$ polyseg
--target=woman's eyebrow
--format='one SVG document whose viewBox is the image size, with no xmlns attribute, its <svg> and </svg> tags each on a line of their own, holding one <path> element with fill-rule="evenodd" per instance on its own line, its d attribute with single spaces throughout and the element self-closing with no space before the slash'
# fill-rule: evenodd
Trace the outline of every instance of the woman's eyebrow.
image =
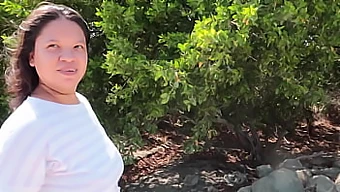
<svg viewBox="0 0 340 192">
<path fill-rule="evenodd" d="M 58 40 L 54 39 L 49 39 L 45 40 L 45 42 L 60 42 Z M 79 40 L 74 42 L 77 44 L 85 44 L 85 41 L 83 40 Z"/>
<path fill-rule="evenodd" d="M 45 39 L 45 42 L 60 42 L 58 40 L 54 39 Z"/>
<path fill-rule="evenodd" d="M 75 43 L 85 44 L 85 41 L 84 40 L 80 40 Z"/>
</svg>

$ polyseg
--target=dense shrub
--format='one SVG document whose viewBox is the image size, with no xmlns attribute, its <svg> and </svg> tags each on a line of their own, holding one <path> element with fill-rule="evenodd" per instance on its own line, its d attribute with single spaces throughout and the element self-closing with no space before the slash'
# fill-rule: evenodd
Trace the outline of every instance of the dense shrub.
<svg viewBox="0 0 340 192">
<path fill-rule="evenodd" d="M 169 113 L 180 112 L 190 118 L 195 125 L 192 130 L 192 142 L 187 149 L 192 152 L 199 147 L 198 142 L 218 134 L 214 125 L 223 124 L 237 135 L 245 137 L 243 130 L 247 127 L 250 131 L 263 130 L 269 135 L 281 130 L 293 131 L 296 121 L 310 116 L 310 107 L 322 103 L 325 93 L 325 85 L 329 84 L 334 74 L 335 62 L 340 58 L 336 52 L 340 39 L 337 34 L 340 24 L 339 3 L 334 1 L 325 2 L 321 0 L 314 1 L 304 0 L 293 1 L 273 0 L 259 1 L 255 0 L 233 1 L 165 1 L 156 0 L 151 3 L 147 1 L 104 1 L 98 15 L 103 19 L 99 23 L 108 39 L 105 67 L 108 73 L 119 78 L 121 82 L 114 85 L 108 97 L 108 102 L 119 107 L 118 113 L 112 114 L 125 133 L 132 137 L 139 136 L 141 131 L 153 131 L 159 119 Z M 247 145 L 252 145 L 256 148 L 261 148 L 257 137 L 253 134 L 253 138 L 247 137 L 248 141 Z"/>
<path fill-rule="evenodd" d="M 92 31 L 92 38 L 89 69 L 78 90 L 88 96 L 105 127 L 115 141 L 122 144 L 121 151 L 125 153 L 130 151 L 122 146 L 137 146 L 142 144 L 141 133 L 156 131 L 158 123 L 170 114 L 191 123 L 192 137 L 185 147 L 189 153 L 201 148 L 200 143 L 217 135 L 221 129 L 228 129 L 235 134 L 256 159 L 260 159 L 259 152 L 263 148 L 255 132 L 260 129 L 267 135 L 279 135 L 286 131 L 293 132 L 297 121 L 310 117 L 312 107 L 323 103 L 327 90 L 338 88 L 339 74 L 339 50 L 340 38 L 337 34 L 340 24 L 340 3 L 336 1 L 310 0 L 191 0 L 185 1 L 171 0 L 135 1 L 131 0 L 123 1 L 90 1 L 62 0 L 53 2 L 65 4 L 78 9 L 90 24 Z M 12 33 L 18 23 L 38 1 L 5 1 L 0 6 L 0 31 L 3 35 L 0 44 L 3 51 L 3 40 Z M 8 115 L 3 90 L 3 82 L 0 78 L 0 122 Z M 0 64 L 1 77 L 6 61 L 1 51 Z"/>
</svg>

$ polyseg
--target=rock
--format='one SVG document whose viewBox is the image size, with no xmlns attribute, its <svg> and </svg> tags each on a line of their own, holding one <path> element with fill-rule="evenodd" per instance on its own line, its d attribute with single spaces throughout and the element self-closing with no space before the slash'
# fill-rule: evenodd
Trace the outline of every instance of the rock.
<svg viewBox="0 0 340 192">
<path fill-rule="evenodd" d="M 336 188 L 338 192 L 340 192 L 340 173 L 335 181 Z"/>
<path fill-rule="evenodd" d="M 312 174 L 309 170 L 305 169 L 303 170 L 299 170 L 295 171 L 297 175 L 297 176 L 300 180 L 302 182 L 303 186 L 306 186 L 308 181 L 312 176 Z"/>
<path fill-rule="evenodd" d="M 302 184 L 297 176 L 295 172 L 285 168 L 281 168 L 279 169 L 274 171 L 267 176 L 260 179 L 254 183 L 253 182 L 252 188 L 252 192 L 266 192 L 264 191 L 273 192 L 304 192 L 304 188 Z"/>
<path fill-rule="evenodd" d="M 194 186 L 198 183 L 199 179 L 199 176 L 197 175 L 188 175 L 184 178 L 184 182 L 183 180 L 185 186 L 189 186 L 190 187 Z"/>
<path fill-rule="evenodd" d="M 275 189 L 275 188 L 272 183 L 272 178 L 270 178 L 267 176 L 265 177 L 264 177 L 256 181 L 252 184 L 251 191 L 254 192 L 261 192 L 265 191 L 278 192 Z"/>
<path fill-rule="evenodd" d="M 271 166 L 272 165 L 260 165 L 262 166 L 258 166 L 256 169 L 256 172 L 258 176 L 259 177 L 261 178 L 270 174 L 273 170 Z"/>
<path fill-rule="evenodd" d="M 152 189 L 156 187 L 156 184 L 152 183 L 148 186 L 151 190 Z"/>
<path fill-rule="evenodd" d="M 335 184 L 338 185 L 340 185 L 340 174 L 338 174 L 336 181 L 335 179 Z"/>
<path fill-rule="evenodd" d="M 332 157 L 328 157 L 321 156 L 313 158 L 310 160 L 310 164 L 311 164 L 315 166 L 319 166 L 324 167 L 331 166 L 334 159 Z"/>
<path fill-rule="evenodd" d="M 312 174 L 315 175 L 325 175 L 329 177 L 333 180 L 335 180 L 338 174 L 340 174 L 340 168 L 332 167 L 330 168 L 314 169 L 311 170 Z"/>
<path fill-rule="evenodd" d="M 248 186 L 240 188 L 237 192 L 252 192 L 252 186 Z"/>
<path fill-rule="evenodd" d="M 216 187 L 210 186 L 207 188 L 207 192 L 218 192 L 218 189 L 214 188 Z"/>
<path fill-rule="evenodd" d="M 304 169 L 304 168 L 301 162 L 299 161 L 301 160 L 293 159 L 287 159 L 283 161 L 279 166 L 279 168 L 287 168 L 285 169 L 295 170 Z"/>
<path fill-rule="evenodd" d="M 333 162 L 333 167 L 340 168 L 340 160 L 338 160 L 336 161 Z"/>
<path fill-rule="evenodd" d="M 313 176 L 313 178 L 309 180 L 307 187 L 312 187 L 316 186 L 316 192 L 337 192 L 336 186 L 335 183 L 326 176 L 322 175 L 315 175 L 317 176 Z"/>
<path fill-rule="evenodd" d="M 340 168 L 334 167 L 330 167 L 332 168 L 328 168 L 322 169 L 322 174 L 327 176 L 334 180 L 338 177 L 336 176 L 340 174 Z"/>
<path fill-rule="evenodd" d="M 335 181 L 336 188 L 338 192 L 340 192 L 340 173 Z"/>
<path fill-rule="evenodd" d="M 134 152 L 133 153 L 133 157 L 138 159 L 142 159 L 148 156 L 153 154 L 162 149 L 162 147 L 161 146 L 147 150 L 138 150 Z"/>
<path fill-rule="evenodd" d="M 241 173 L 238 171 L 234 171 L 230 173 L 229 173 L 224 176 L 224 179 L 228 186 L 240 185 L 244 183 L 247 179 L 247 176 L 245 174 Z"/>
</svg>

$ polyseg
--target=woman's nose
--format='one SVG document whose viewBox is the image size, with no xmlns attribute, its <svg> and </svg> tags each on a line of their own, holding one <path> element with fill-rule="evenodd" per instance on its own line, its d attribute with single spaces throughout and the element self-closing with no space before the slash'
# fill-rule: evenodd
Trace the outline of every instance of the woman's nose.
<svg viewBox="0 0 340 192">
<path fill-rule="evenodd" d="M 72 50 L 63 50 L 60 55 L 60 56 L 59 60 L 62 61 L 66 62 L 70 62 L 74 61 L 74 54 Z"/>
</svg>

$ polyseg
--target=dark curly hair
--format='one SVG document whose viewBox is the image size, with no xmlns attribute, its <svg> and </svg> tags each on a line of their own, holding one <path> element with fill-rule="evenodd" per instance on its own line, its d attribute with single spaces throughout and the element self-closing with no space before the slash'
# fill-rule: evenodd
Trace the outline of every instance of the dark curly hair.
<svg viewBox="0 0 340 192">
<path fill-rule="evenodd" d="M 65 18 L 78 24 L 84 33 L 87 45 L 88 47 L 90 36 L 90 32 L 86 22 L 78 12 L 64 5 L 59 5 L 47 2 L 42 2 L 33 10 L 26 20 L 21 23 L 16 33 L 17 42 L 16 47 L 12 50 L 9 67 L 6 69 L 5 76 L 7 91 L 10 96 L 9 106 L 11 110 L 15 110 L 28 96 L 30 96 L 39 84 L 39 77 L 35 68 L 29 65 L 29 57 L 31 52 L 34 51 L 35 42 L 43 27 L 48 23 L 59 18 Z"/>
</svg>

